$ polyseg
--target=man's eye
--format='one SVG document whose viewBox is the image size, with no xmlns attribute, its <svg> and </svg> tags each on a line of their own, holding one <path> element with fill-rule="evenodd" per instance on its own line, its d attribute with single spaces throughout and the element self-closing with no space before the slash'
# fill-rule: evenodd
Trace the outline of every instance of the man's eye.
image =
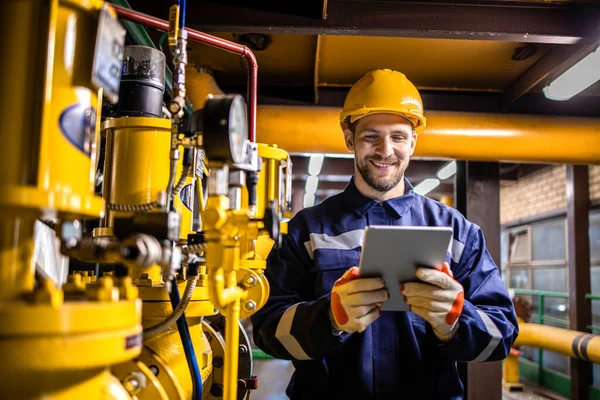
<svg viewBox="0 0 600 400">
<path fill-rule="evenodd" d="M 393 140 L 398 142 L 406 140 L 406 137 L 404 136 L 393 136 L 392 138 Z"/>
</svg>

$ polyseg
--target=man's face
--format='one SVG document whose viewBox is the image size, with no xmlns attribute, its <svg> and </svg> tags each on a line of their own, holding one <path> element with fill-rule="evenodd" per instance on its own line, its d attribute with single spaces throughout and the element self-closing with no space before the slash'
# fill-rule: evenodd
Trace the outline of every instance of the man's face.
<svg viewBox="0 0 600 400">
<path fill-rule="evenodd" d="M 372 114 L 359 119 L 354 136 L 349 129 L 344 130 L 347 148 L 354 152 L 356 169 L 365 182 L 377 192 L 385 193 L 396 187 L 403 178 L 405 172 L 415 148 L 417 136 L 414 132 L 412 124 L 406 119 L 398 115 L 392 114 Z"/>
</svg>

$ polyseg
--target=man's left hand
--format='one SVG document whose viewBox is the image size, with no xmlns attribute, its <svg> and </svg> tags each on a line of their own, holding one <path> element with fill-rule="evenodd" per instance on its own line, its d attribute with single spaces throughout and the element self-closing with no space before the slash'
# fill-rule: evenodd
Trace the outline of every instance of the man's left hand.
<svg viewBox="0 0 600 400">
<path fill-rule="evenodd" d="M 462 285 L 455 280 L 447 263 L 444 264 L 441 270 L 429 268 L 417 268 L 416 276 L 425 283 L 405 283 L 400 287 L 405 300 L 410 306 L 410 310 L 423 318 L 430 323 L 437 337 L 444 342 L 452 339 L 458 327 L 458 319 L 462 312 L 464 301 L 464 291 Z"/>
</svg>

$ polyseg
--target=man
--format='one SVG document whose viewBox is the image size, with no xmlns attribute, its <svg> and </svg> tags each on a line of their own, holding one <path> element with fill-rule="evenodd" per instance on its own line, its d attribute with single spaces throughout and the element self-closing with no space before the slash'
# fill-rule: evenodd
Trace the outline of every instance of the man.
<svg viewBox="0 0 600 400">
<path fill-rule="evenodd" d="M 296 370 L 287 392 L 291 399 L 457 399 L 463 398 L 463 387 L 458 376 L 456 362 L 476 362 L 500 360 L 506 357 L 519 331 L 513 306 L 497 268 L 487 250 L 481 229 L 451 208 L 415 193 L 403 174 L 415 149 L 418 135 L 426 126 L 421 98 L 416 88 L 399 71 L 377 70 L 368 73 L 351 88 L 340 117 L 347 149 L 355 154 L 355 176 L 343 193 L 329 198 L 319 205 L 301 211 L 290 222 L 284 243 L 278 254 L 272 254 L 268 272 L 272 293 L 267 305 L 253 317 L 255 343 L 265 351 L 279 358 L 292 360 Z M 453 227 L 453 238 L 444 264 L 435 269 L 416 269 L 421 282 L 396 285 L 377 278 L 361 279 L 355 266 L 359 263 L 364 228 L 369 225 L 447 226 Z M 401 290 L 412 312 L 381 312 L 381 307 L 390 295 L 388 291 Z"/>
</svg>

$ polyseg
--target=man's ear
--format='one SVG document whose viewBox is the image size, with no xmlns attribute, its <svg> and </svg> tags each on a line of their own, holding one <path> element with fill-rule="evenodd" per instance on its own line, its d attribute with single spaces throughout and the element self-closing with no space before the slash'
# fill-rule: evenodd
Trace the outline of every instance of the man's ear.
<svg viewBox="0 0 600 400">
<path fill-rule="evenodd" d="M 415 150 L 417 142 L 418 136 L 415 131 L 413 131 L 412 138 L 411 147 L 411 151 L 410 156 L 412 156 Z"/>
<path fill-rule="evenodd" d="M 346 127 L 343 131 L 344 133 L 344 137 L 346 146 L 349 152 L 353 153 L 354 151 L 354 134 L 347 128 Z"/>
</svg>

